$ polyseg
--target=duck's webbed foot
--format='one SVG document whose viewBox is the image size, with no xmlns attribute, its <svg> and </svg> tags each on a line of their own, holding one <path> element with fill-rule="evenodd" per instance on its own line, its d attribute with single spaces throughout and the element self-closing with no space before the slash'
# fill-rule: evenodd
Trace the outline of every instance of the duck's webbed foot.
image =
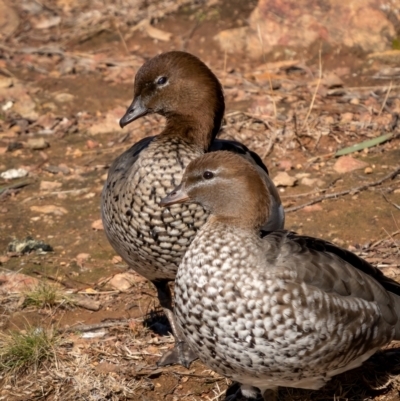
<svg viewBox="0 0 400 401">
<path fill-rule="evenodd" d="M 174 364 L 180 364 L 189 369 L 191 362 L 197 359 L 197 355 L 193 352 L 187 343 L 183 341 L 179 341 L 181 342 L 176 342 L 174 348 L 169 350 L 164 353 L 158 362 L 158 366 L 162 366 Z"/>
<path fill-rule="evenodd" d="M 172 332 L 175 338 L 175 345 L 173 349 L 169 350 L 163 354 L 158 363 L 158 366 L 163 366 L 173 364 L 180 364 L 189 369 L 191 362 L 197 359 L 197 355 L 191 350 L 184 337 L 177 325 L 172 307 L 172 298 L 167 279 L 160 281 L 153 282 L 157 290 L 160 303 L 170 324 Z"/>
</svg>

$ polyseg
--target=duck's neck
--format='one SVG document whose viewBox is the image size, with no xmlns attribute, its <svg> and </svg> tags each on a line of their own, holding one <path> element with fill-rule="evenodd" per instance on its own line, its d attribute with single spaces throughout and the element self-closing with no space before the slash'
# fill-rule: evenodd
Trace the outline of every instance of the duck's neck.
<svg viewBox="0 0 400 401">
<path fill-rule="evenodd" d="M 205 152 L 209 149 L 211 144 L 215 138 L 222 124 L 223 110 L 221 112 L 217 112 L 214 116 L 206 113 L 200 119 L 199 116 L 171 115 L 166 116 L 167 120 L 167 125 L 162 134 L 168 135 L 179 136 L 183 139 L 198 146 Z"/>
<path fill-rule="evenodd" d="M 260 227 L 256 226 L 250 222 L 245 220 L 243 217 L 239 216 L 235 218 L 229 217 L 225 217 L 210 215 L 205 225 L 208 225 L 207 229 L 217 229 L 222 232 L 232 230 L 235 232 L 244 234 L 248 237 L 254 238 L 255 239 L 260 237 Z"/>
</svg>

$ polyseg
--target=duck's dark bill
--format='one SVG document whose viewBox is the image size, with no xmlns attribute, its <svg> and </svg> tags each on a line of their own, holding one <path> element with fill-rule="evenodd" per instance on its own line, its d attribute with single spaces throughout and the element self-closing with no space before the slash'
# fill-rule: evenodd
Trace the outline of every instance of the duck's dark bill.
<svg viewBox="0 0 400 401">
<path fill-rule="evenodd" d="M 121 118 L 119 123 L 121 128 L 122 128 L 130 123 L 135 120 L 147 114 L 148 113 L 148 109 L 144 106 L 140 95 L 134 99 L 132 103 L 128 108 L 124 116 Z"/>
<path fill-rule="evenodd" d="M 182 184 L 178 186 L 169 194 L 160 201 L 159 205 L 164 207 L 169 206 L 174 204 L 183 203 L 189 200 L 189 197 L 182 186 Z"/>
</svg>

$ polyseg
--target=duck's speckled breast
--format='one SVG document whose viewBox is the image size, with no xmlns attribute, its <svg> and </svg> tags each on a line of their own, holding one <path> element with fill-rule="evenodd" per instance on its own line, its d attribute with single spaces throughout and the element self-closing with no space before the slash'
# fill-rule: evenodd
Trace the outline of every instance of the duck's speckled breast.
<svg viewBox="0 0 400 401">
<path fill-rule="evenodd" d="M 262 240 L 229 226 L 215 230 L 210 220 L 198 233 L 185 255 L 179 268 L 175 283 L 175 310 L 177 321 L 189 344 L 203 362 L 217 372 L 238 382 L 262 388 L 270 386 L 285 386 L 316 389 L 322 386 L 327 378 L 351 367 L 357 367 L 381 346 L 389 342 L 394 336 L 394 327 L 384 323 L 376 303 L 357 298 L 330 295 L 314 286 L 309 286 L 297 280 L 296 269 L 287 266 L 284 259 L 291 256 L 272 248 L 275 244 L 260 244 Z M 267 263 L 267 254 L 272 255 L 271 261 Z"/>
<path fill-rule="evenodd" d="M 157 203 L 180 183 L 184 169 L 190 161 L 200 156 L 201 151 L 180 139 L 156 137 L 137 155 L 137 150 L 133 147 L 117 158 L 111 168 L 102 195 L 102 216 L 105 233 L 116 252 L 123 257 L 130 267 L 149 280 L 174 279 L 181 259 L 199 227 L 203 225 L 208 215 L 201 206 L 195 204 L 183 205 L 175 205 L 169 208 L 161 208 Z"/>
</svg>

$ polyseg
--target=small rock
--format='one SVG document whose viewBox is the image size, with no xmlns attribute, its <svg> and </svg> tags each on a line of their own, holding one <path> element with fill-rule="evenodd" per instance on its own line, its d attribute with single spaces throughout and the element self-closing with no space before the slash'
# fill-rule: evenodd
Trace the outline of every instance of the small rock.
<svg viewBox="0 0 400 401">
<path fill-rule="evenodd" d="M 14 103 L 12 101 L 7 101 L 2 107 L 2 109 L 3 111 L 7 111 L 11 109 L 12 108 Z"/>
<path fill-rule="evenodd" d="M 74 95 L 67 93 L 58 93 L 55 97 L 55 99 L 57 102 L 64 103 L 70 102 L 74 100 Z"/>
<path fill-rule="evenodd" d="M 281 160 L 279 163 L 279 169 L 286 171 L 288 171 L 292 169 L 293 167 L 293 165 L 291 161 L 289 160 Z"/>
<path fill-rule="evenodd" d="M 43 166 L 43 170 L 48 172 L 52 174 L 57 174 L 61 171 L 60 170 L 57 166 L 49 165 L 44 167 Z"/>
<path fill-rule="evenodd" d="M 124 272 L 124 273 L 117 274 L 107 283 L 112 287 L 116 289 L 116 290 L 125 291 L 132 287 L 137 280 L 136 279 L 136 275 L 132 273 L 128 272 Z"/>
<path fill-rule="evenodd" d="M 332 242 L 337 245 L 341 247 L 343 247 L 345 243 L 345 241 L 340 238 L 336 237 L 332 239 Z"/>
<path fill-rule="evenodd" d="M 58 168 L 59 168 L 61 172 L 65 175 L 69 175 L 70 174 L 70 170 L 67 165 L 63 164 L 59 164 Z"/>
<path fill-rule="evenodd" d="M 365 174 L 371 174 L 373 173 L 373 169 L 370 167 L 366 167 L 364 171 Z"/>
<path fill-rule="evenodd" d="M 43 191 L 52 191 L 61 187 L 62 185 L 63 184 L 56 181 L 41 181 L 40 186 L 40 190 Z"/>
<path fill-rule="evenodd" d="M 305 177 L 301 179 L 301 184 L 312 187 L 321 187 L 324 185 L 324 181 L 321 180 L 317 178 L 311 178 Z"/>
<path fill-rule="evenodd" d="M 101 303 L 98 301 L 88 297 L 84 296 L 75 296 L 73 299 L 73 303 L 77 306 L 93 311 L 98 311 L 101 307 Z"/>
<path fill-rule="evenodd" d="M 75 149 L 72 154 L 74 158 L 78 158 L 82 157 L 83 153 L 80 149 Z"/>
<path fill-rule="evenodd" d="M 95 141 L 91 140 L 87 140 L 86 145 L 88 149 L 93 149 L 98 147 L 99 145 L 99 143 Z"/>
<path fill-rule="evenodd" d="M 352 121 L 354 116 L 353 113 L 347 112 L 348 113 L 343 113 L 341 116 L 341 123 L 348 123 Z"/>
<path fill-rule="evenodd" d="M 92 229 L 97 230 L 104 230 L 103 223 L 101 219 L 97 219 L 99 220 L 94 221 L 91 226 Z"/>
<path fill-rule="evenodd" d="M 20 168 L 21 169 L 11 169 L 4 172 L 0 174 L 0 177 L 6 180 L 10 180 L 18 178 L 22 178 L 28 175 L 28 171 L 24 169 Z"/>
<path fill-rule="evenodd" d="M 25 146 L 28 148 L 35 150 L 40 150 L 48 148 L 50 146 L 48 142 L 46 142 L 44 138 L 31 138 L 30 140 L 29 138 Z"/>
<path fill-rule="evenodd" d="M 119 120 L 124 114 L 126 110 L 121 108 L 117 108 L 112 110 L 106 114 L 103 118 L 100 118 L 100 120 L 97 124 L 93 124 L 88 130 L 91 135 L 93 135 L 114 132 L 118 132 L 120 129 L 119 124 Z"/>
<path fill-rule="evenodd" d="M 24 274 L 12 272 L 0 273 L 0 294 L 7 295 L 14 292 L 20 293 L 28 290 L 33 288 L 37 286 L 39 282 L 36 278 L 28 276 Z"/>
<path fill-rule="evenodd" d="M 13 78 L 8 77 L 0 76 L 0 88 L 8 88 L 12 86 L 13 86 L 14 81 Z"/>
<path fill-rule="evenodd" d="M 46 214 L 53 214 L 59 216 L 61 216 L 68 213 L 67 209 L 64 208 L 64 207 L 52 205 L 46 205 L 44 206 L 31 206 L 30 209 L 31 211 Z"/>
<path fill-rule="evenodd" d="M 115 264 L 121 263 L 122 261 L 122 257 L 117 255 L 115 255 L 112 259 L 112 263 Z"/>
<path fill-rule="evenodd" d="M 0 255 L 0 265 L 5 264 L 3 263 L 7 263 L 10 258 L 9 256 L 4 255 Z"/>
<path fill-rule="evenodd" d="M 276 186 L 289 187 L 293 187 L 297 181 L 298 180 L 294 177 L 292 177 L 286 172 L 280 172 L 274 177 L 273 181 Z"/>
<path fill-rule="evenodd" d="M 333 167 L 334 170 L 339 173 L 345 173 L 360 169 L 362 169 L 368 166 L 368 164 L 367 163 L 353 158 L 354 157 L 348 156 L 341 156 L 336 162 Z"/>
<path fill-rule="evenodd" d="M 91 255 L 87 253 L 81 253 L 76 256 L 76 259 L 79 264 L 80 263 L 87 261 L 91 258 Z"/>
<path fill-rule="evenodd" d="M 37 112 L 35 111 L 36 105 L 32 100 L 31 98 L 26 95 L 25 96 L 18 99 L 18 100 L 13 106 L 14 111 L 24 118 L 32 121 L 36 121 L 37 120 L 39 116 Z"/>
<path fill-rule="evenodd" d="M 308 173 L 301 172 L 301 173 L 294 174 L 296 175 L 294 176 L 298 179 L 303 179 L 304 177 L 308 177 L 312 174 Z"/>
<path fill-rule="evenodd" d="M 340 77 L 338 77 L 335 73 L 331 72 L 332 73 L 328 73 L 322 80 L 322 84 L 326 86 L 328 88 L 334 88 L 341 87 L 343 86 L 343 82 Z"/>
<path fill-rule="evenodd" d="M 55 26 L 59 25 L 61 21 L 61 17 L 59 16 L 53 16 L 46 18 L 47 17 L 42 17 L 38 20 L 34 19 L 32 20 L 34 28 L 37 29 L 48 29 Z"/>
</svg>

